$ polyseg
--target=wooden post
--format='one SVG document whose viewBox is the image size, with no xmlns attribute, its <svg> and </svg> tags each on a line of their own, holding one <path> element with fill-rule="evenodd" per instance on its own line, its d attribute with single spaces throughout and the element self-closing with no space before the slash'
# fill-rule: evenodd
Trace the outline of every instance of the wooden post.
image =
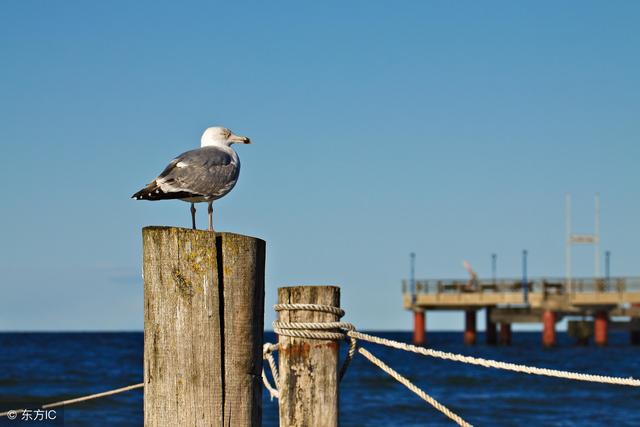
<svg viewBox="0 0 640 427">
<path fill-rule="evenodd" d="M 281 335 L 279 339 L 279 364 L 280 382 L 279 415 L 281 427 L 290 427 L 295 426 L 334 427 L 338 426 L 338 367 L 339 343 L 332 340 L 307 339 L 290 337 Z M 332 286 L 298 286 L 278 288 L 278 303 L 308 303 L 328 305 L 336 307 L 340 307 L 340 288 Z M 279 312 L 279 320 L 283 322 L 330 322 L 339 320 L 335 314 L 312 311 L 293 310 Z"/>
<path fill-rule="evenodd" d="M 143 231 L 145 332 L 144 347 L 144 426 L 201 426 L 205 427 L 226 425 L 254 427 L 261 425 L 261 398 L 262 334 L 263 330 L 265 242 L 259 239 L 235 234 L 167 227 L 145 227 Z"/>
</svg>

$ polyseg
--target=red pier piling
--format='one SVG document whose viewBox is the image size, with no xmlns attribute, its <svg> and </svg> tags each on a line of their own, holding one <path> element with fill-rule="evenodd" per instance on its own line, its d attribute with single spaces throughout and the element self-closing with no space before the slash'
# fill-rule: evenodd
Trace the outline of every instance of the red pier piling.
<svg viewBox="0 0 640 427">
<path fill-rule="evenodd" d="M 500 328 L 499 341 L 501 345 L 510 345 L 511 343 L 512 338 L 511 325 L 510 323 L 500 323 Z"/>
<path fill-rule="evenodd" d="M 554 311 L 548 310 L 543 311 L 542 319 L 543 327 L 542 340 L 543 346 L 547 347 L 551 347 L 555 345 L 556 341 L 556 334 L 555 327 L 556 315 Z"/>
<path fill-rule="evenodd" d="M 414 326 L 413 341 L 414 345 L 424 345 L 426 342 L 425 335 L 425 312 L 422 310 L 415 310 L 414 313 Z"/>
<path fill-rule="evenodd" d="M 464 343 L 467 345 L 474 345 L 476 342 L 476 310 L 465 310 L 465 322 Z"/>
<path fill-rule="evenodd" d="M 594 340 L 595 344 L 599 346 L 603 346 L 607 344 L 608 326 L 608 313 L 603 310 L 595 313 L 594 318 Z"/>
</svg>

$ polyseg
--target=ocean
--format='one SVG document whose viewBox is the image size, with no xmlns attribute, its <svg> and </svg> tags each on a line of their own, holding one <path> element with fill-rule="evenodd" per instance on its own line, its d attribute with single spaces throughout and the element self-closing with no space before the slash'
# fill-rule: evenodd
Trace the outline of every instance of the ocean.
<svg viewBox="0 0 640 427">
<path fill-rule="evenodd" d="M 370 351 L 469 422 L 481 426 L 640 426 L 640 388 L 586 383 L 500 371 L 429 358 L 365 343 Z M 118 333 L 0 333 L 0 402 L 3 410 L 15 403 L 33 402 L 47 403 L 142 382 L 143 348 L 143 333 Z M 640 377 L 640 347 L 630 346 L 626 333 L 612 332 L 608 347 L 579 346 L 563 333 L 558 334 L 558 346 L 552 349 L 542 349 L 539 333 L 514 332 L 512 346 L 488 346 L 483 344 L 484 336 L 480 333 L 475 347 L 463 346 L 461 333 L 429 332 L 429 347 L 463 354 L 543 367 L 607 375 Z M 340 425 L 345 426 L 449 426 L 453 423 L 361 356 L 356 356 L 340 386 Z M 143 422 L 143 394 L 140 389 L 67 407 L 63 413 L 65 426 L 141 426 Z M 277 401 L 271 401 L 265 391 L 263 402 L 263 426 L 278 426 Z M 376 332 L 372 334 L 406 342 L 411 340 L 409 332 Z M 0 426 L 22 426 L 28 423 L 3 418 Z M 274 335 L 266 332 L 264 340 L 274 342 Z M 27 425 L 57 425 L 35 422 Z"/>
</svg>

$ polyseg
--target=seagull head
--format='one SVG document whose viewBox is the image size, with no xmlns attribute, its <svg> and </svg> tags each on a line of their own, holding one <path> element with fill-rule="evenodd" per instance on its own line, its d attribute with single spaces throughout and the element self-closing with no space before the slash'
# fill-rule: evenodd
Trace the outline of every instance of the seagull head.
<svg viewBox="0 0 640 427">
<path fill-rule="evenodd" d="M 229 129 L 224 127 L 209 127 L 204 132 L 201 139 L 201 147 L 216 145 L 230 146 L 235 143 L 246 144 L 250 144 L 251 142 L 249 138 L 244 136 L 236 135 Z"/>
</svg>

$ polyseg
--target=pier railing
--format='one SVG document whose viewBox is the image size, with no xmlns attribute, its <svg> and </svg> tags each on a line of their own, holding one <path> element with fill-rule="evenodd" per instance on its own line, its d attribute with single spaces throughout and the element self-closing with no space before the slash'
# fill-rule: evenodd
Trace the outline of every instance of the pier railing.
<svg viewBox="0 0 640 427">
<path fill-rule="evenodd" d="M 491 280 L 438 279 L 416 280 L 413 287 L 410 280 L 402 280 L 402 293 L 407 294 L 441 294 L 464 293 L 503 293 L 522 292 L 523 288 L 527 287 L 529 292 L 537 292 L 563 294 L 581 292 L 588 293 L 609 293 L 640 292 L 640 277 L 613 277 L 609 278 L 572 278 L 569 284 L 565 278 L 530 278 L 524 286 L 523 280 L 518 278 Z"/>
</svg>

